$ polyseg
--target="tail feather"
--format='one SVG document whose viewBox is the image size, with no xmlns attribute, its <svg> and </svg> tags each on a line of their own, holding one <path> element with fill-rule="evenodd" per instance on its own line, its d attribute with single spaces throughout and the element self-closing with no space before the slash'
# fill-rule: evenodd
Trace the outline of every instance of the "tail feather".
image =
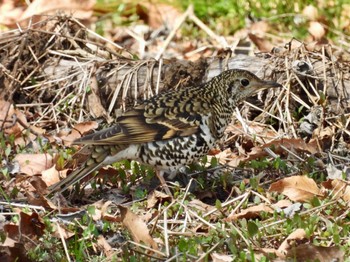
<svg viewBox="0 0 350 262">
<path fill-rule="evenodd" d="M 128 145 L 97 145 L 93 146 L 89 145 L 84 147 L 73 157 L 77 160 L 83 160 L 84 163 L 81 168 L 79 168 L 70 174 L 70 175 L 59 182 L 49 187 L 48 190 L 49 191 L 48 195 L 52 195 L 54 193 L 60 193 L 64 191 L 84 178 L 93 172 L 105 165 L 105 159 L 109 156 L 114 156 L 119 152 L 125 149 Z"/>
<path fill-rule="evenodd" d="M 87 176 L 98 169 L 103 166 L 103 162 L 95 162 L 91 163 L 88 159 L 88 161 L 86 161 L 82 167 L 78 169 L 73 172 L 68 176 L 57 183 L 53 185 L 48 188 L 49 195 L 53 194 L 54 193 L 60 193 L 64 191 L 70 187 L 70 186 L 74 185 Z"/>
<path fill-rule="evenodd" d="M 64 191 L 73 185 L 79 182 L 79 181 L 98 169 L 103 166 L 104 162 L 103 162 L 106 157 L 110 154 L 111 147 L 97 146 L 85 146 L 78 152 L 72 157 L 79 162 L 83 161 L 82 166 L 73 172 L 68 176 L 57 183 L 53 185 L 48 188 L 49 194 L 50 195 L 54 193 L 60 193 Z"/>
</svg>

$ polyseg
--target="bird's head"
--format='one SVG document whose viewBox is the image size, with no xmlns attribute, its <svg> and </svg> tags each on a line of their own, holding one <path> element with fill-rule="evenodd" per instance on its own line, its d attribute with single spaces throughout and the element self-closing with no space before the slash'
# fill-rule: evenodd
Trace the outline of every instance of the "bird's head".
<svg viewBox="0 0 350 262">
<path fill-rule="evenodd" d="M 282 87 L 283 86 L 273 81 L 265 81 L 261 79 L 254 74 L 248 71 L 239 69 L 232 69 L 225 71 L 217 77 L 220 83 L 224 83 L 223 90 L 226 94 L 233 105 L 237 105 L 238 103 L 255 94 L 262 90 L 278 87 Z"/>
</svg>

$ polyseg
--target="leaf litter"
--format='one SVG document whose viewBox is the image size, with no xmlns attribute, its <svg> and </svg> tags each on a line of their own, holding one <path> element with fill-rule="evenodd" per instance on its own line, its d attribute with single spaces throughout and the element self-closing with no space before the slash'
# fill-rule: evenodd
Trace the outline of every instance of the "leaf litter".
<svg viewBox="0 0 350 262">
<path fill-rule="evenodd" d="M 120 207 L 107 204 L 94 206 L 96 216 L 90 215 L 94 222 L 109 221 L 130 234 L 130 238 L 118 240 L 117 245 L 105 235 L 99 235 L 95 246 L 89 252 L 96 253 L 98 248 L 107 256 L 120 254 L 122 249 L 113 252 L 113 247 L 127 245 L 136 253 L 157 259 L 169 257 L 172 245 L 180 245 L 180 239 L 189 239 L 200 236 L 209 237 L 212 231 L 222 239 L 228 239 L 233 227 L 240 240 L 236 247 L 247 252 L 251 244 L 256 251 L 255 236 L 250 236 L 244 227 L 238 228 L 237 222 L 258 219 L 263 233 L 268 229 L 278 230 L 275 225 L 288 219 L 279 212 L 293 203 L 311 203 L 316 197 L 321 201 L 327 199 L 340 210 L 345 210 L 340 199 L 348 205 L 349 198 L 347 180 L 331 179 L 320 184 L 317 180 L 304 176 L 308 172 L 324 176 L 327 165 L 345 168 L 349 163 L 349 108 L 348 97 L 350 90 L 347 54 L 327 45 L 306 45 L 293 39 L 287 46 L 275 48 L 270 52 L 258 54 L 259 58 L 265 61 L 265 69 L 284 85 L 283 89 L 263 94 L 254 100 L 248 101 L 236 112 L 235 121 L 226 132 L 226 137 L 216 150 L 216 156 L 224 153 L 223 168 L 207 174 L 207 179 L 215 179 L 218 172 L 230 178 L 222 186 L 214 189 L 209 198 L 217 198 L 215 205 L 211 200 L 206 203 L 192 198 L 205 194 L 190 190 L 191 182 L 185 186 L 172 185 L 180 198 L 173 198 L 160 192 L 149 190 L 147 205 L 142 205 L 143 198 L 130 198 Z M 59 206 L 43 195 L 45 188 L 59 179 L 68 170 L 59 168 L 59 149 L 65 149 L 76 137 L 111 124 L 116 115 L 143 99 L 170 88 L 190 85 L 203 78 L 204 66 L 211 64 L 210 60 L 204 63 L 173 63 L 167 60 L 132 60 L 132 53 L 102 38 L 97 40 L 95 35 L 74 18 L 54 16 L 33 24 L 21 33 L 17 29 L 0 37 L 2 74 L 1 124 L 6 140 L 1 147 L 2 167 L 9 169 L 14 162 L 19 163 L 20 171 L 15 174 L 16 181 L 2 181 L 2 188 L 7 188 L 6 193 L 13 200 L 21 196 L 21 201 L 30 205 L 16 206 L 12 200 L 2 204 L 8 208 L 24 210 L 29 213 L 17 212 L 18 224 L 6 223 L 2 227 L 7 236 L 2 246 L 10 249 L 19 243 L 22 252 L 34 247 L 31 242 L 19 237 L 21 233 L 36 241 L 46 229 L 41 219 L 50 212 L 71 213 L 70 206 L 78 206 L 73 210 L 90 210 L 92 201 L 82 197 L 62 196 Z M 322 228 L 315 230 L 313 237 L 297 229 L 289 235 L 285 234 L 276 240 L 279 244 L 266 243 L 264 250 L 280 258 L 304 258 L 326 260 L 337 258 L 341 259 L 345 256 L 338 247 L 346 244 L 346 240 L 332 247 L 333 239 L 318 239 L 324 246 L 312 245 Z M 261 32 L 249 32 L 250 39 L 262 50 L 270 50 L 270 43 L 264 41 L 266 25 L 258 24 L 250 29 Z M 79 232 L 72 233 L 64 223 L 59 223 L 56 236 L 63 245 Z M 320 40 L 324 35 L 318 23 L 311 21 L 309 29 L 311 36 Z M 324 219 L 329 219 L 329 202 L 311 209 Z M 229 253 L 220 249 L 211 256 L 228 260 Z M 128 185 L 136 192 L 142 183 L 142 177 Z M 114 185 L 108 181 L 102 186 L 107 189 L 123 183 L 118 177 Z M 307 215 L 310 209 L 303 205 L 294 214 Z M 280 220 L 274 223 L 264 213 L 278 214 Z M 189 9 L 183 18 L 198 21 Z M 16 66 L 12 66 L 6 52 L 17 58 Z M 270 164 L 266 162 L 257 167 L 256 159 L 270 159 Z M 176 74 L 188 70 L 196 73 L 182 76 L 176 78 Z M 224 43 L 214 33 L 207 31 L 214 41 Z M 278 200 L 273 196 L 276 192 L 290 200 Z M 40 149 L 44 144 L 52 146 L 44 154 Z M 209 251 L 198 249 L 199 257 L 205 256 Z M 79 224 L 85 213 L 71 221 Z M 145 212 L 150 216 L 146 221 L 140 219 Z M 252 178 L 260 176 L 257 188 Z M 282 169 L 280 159 L 287 165 L 287 171 Z M 126 172 L 126 178 L 133 178 L 129 168 Z M 21 49 L 17 49 L 23 42 L 30 43 Z M 169 73 L 164 77 L 158 73 L 164 71 Z M 10 96 L 13 103 L 4 102 Z M 104 119 L 98 122 L 90 121 L 97 118 Z M 295 245 L 285 244 L 293 239 Z M 8 137 L 15 136 L 14 144 Z M 143 79 L 153 79 L 151 84 Z M 39 147 L 32 146 L 36 140 Z M 216 247 L 213 240 L 209 245 Z M 23 154 L 19 145 L 25 149 Z M 190 56 L 188 51 L 183 57 Z M 229 60 L 235 57 L 225 56 Z"/>
</svg>

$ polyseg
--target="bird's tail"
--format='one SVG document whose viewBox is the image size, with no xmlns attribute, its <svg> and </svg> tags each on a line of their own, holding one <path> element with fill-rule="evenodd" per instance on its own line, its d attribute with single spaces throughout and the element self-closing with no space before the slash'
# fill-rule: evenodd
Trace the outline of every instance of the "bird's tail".
<svg viewBox="0 0 350 262">
<path fill-rule="evenodd" d="M 64 191 L 73 185 L 77 183 L 93 172 L 97 170 L 103 166 L 103 161 L 108 154 L 110 150 L 106 150 L 104 147 L 98 146 L 92 147 L 83 147 L 74 157 L 77 161 L 84 159 L 84 162 L 82 166 L 60 181 L 52 186 L 48 187 L 48 195 L 55 193 L 59 193 Z"/>
<path fill-rule="evenodd" d="M 48 195 L 51 195 L 55 193 L 60 193 L 64 191 L 70 187 L 71 186 L 77 183 L 87 176 L 93 172 L 97 170 L 102 166 L 102 162 L 98 163 L 96 162 L 92 163 L 89 165 L 88 161 L 90 160 L 86 161 L 82 167 L 76 170 L 69 175 L 68 176 L 57 183 L 49 187 L 48 188 Z"/>
</svg>

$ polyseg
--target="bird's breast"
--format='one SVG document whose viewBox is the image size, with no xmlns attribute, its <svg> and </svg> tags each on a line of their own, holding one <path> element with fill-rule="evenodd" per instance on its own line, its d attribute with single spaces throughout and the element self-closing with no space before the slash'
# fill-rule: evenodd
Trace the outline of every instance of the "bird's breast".
<svg viewBox="0 0 350 262">
<path fill-rule="evenodd" d="M 140 146 L 139 157 L 143 163 L 150 165 L 162 170 L 174 171 L 179 169 L 180 167 L 191 164 L 193 162 L 198 160 L 207 154 L 208 151 L 215 145 L 216 139 L 212 136 L 208 127 L 206 126 L 200 128 L 200 132 L 199 132 L 189 136 L 173 138 L 168 140 L 150 142 Z"/>
</svg>

